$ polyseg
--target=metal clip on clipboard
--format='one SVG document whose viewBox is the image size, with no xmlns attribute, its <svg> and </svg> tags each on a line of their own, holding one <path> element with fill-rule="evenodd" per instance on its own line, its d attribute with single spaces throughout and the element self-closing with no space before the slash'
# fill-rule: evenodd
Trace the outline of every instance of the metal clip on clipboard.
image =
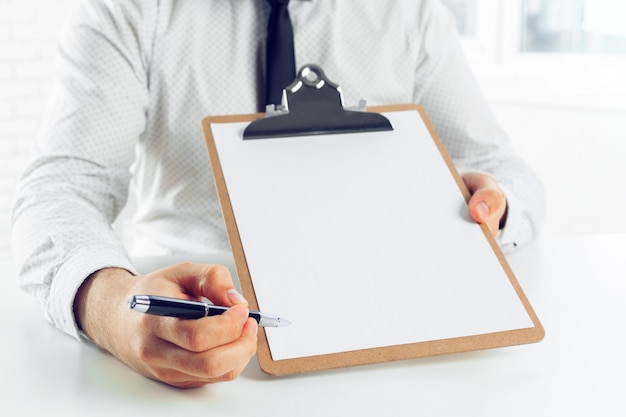
<svg viewBox="0 0 626 417">
<path fill-rule="evenodd" d="M 365 101 L 362 99 L 357 110 L 344 109 L 341 87 L 328 80 L 321 68 L 315 65 L 309 64 L 301 68 L 295 80 L 283 90 L 282 105 L 275 109 L 273 105 L 267 107 L 266 117 L 252 122 L 245 128 L 243 139 L 254 139 L 326 134 L 336 134 L 360 132 L 385 131 L 394 130 L 387 118 L 379 114 L 365 111 Z"/>
</svg>

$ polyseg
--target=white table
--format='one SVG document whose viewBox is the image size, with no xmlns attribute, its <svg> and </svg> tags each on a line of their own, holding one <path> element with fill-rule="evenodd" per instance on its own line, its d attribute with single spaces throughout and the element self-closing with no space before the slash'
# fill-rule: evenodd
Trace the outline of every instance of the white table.
<svg viewBox="0 0 626 417">
<path fill-rule="evenodd" d="M 626 416 L 626 234 L 596 236 L 545 238 L 509 257 L 510 263 L 546 330 L 546 337 L 541 343 L 471 353 L 375 365 L 278 378 L 263 375 L 254 359 L 238 380 L 194 390 L 178 390 L 140 376 L 115 359 L 91 346 L 78 342 L 47 325 L 35 301 L 17 289 L 13 265 L 1 264 L 4 277 L 0 283 L 3 299 L 0 309 L 4 331 L 0 353 L 1 384 L 0 406 L 14 415 L 112 416 L 183 416 L 187 413 L 210 416 L 342 416 L 369 415 L 392 416 L 591 416 Z M 162 259 L 141 259 L 142 267 L 170 261 Z M 217 261 L 229 261 L 219 256 Z"/>
</svg>

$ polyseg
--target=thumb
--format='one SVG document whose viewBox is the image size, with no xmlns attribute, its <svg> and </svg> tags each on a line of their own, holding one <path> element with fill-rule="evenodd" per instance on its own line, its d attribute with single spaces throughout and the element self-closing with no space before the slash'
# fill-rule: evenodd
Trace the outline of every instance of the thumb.
<svg viewBox="0 0 626 417">
<path fill-rule="evenodd" d="M 487 225 L 492 235 L 495 236 L 500 228 L 500 224 L 506 209 L 506 198 L 503 192 L 499 187 L 496 180 L 489 174 L 477 172 L 471 172 L 463 175 L 463 179 L 471 194 L 468 204 L 469 215 L 478 223 Z"/>
</svg>

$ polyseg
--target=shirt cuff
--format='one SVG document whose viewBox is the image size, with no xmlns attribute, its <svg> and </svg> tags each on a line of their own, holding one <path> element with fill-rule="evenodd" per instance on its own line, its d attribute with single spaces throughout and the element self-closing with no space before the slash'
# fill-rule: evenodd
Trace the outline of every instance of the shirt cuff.
<svg viewBox="0 0 626 417">
<path fill-rule="evenodd" d="M 74 251 L 58 270 L 51 286 L 46 311 L 46 318 L 61 330 L 79 340 L 85 340 L 84 336 L 78 326 L 74 314 L 74 302 L 77 292 L 84 281 L 93 273 L 104 268 L 109 268 L 113 267 L 125 269 L 137 276 L 135 269 L 127 254 L 110 249 L 95 248 L 91 247 Z"/>
<path fill-rule="evenodd" d="M 503 185 L 499 184 L 500 189 L 504 192 L 507 202 L 507 209 L 508 211 L 505 226 L 497 233 L 496 240 L 504 253 L 510 253 L 527 240 L 527 231 L 525 228 L 523 214 L 517 197 L 510 189 Z"/>
</svg>

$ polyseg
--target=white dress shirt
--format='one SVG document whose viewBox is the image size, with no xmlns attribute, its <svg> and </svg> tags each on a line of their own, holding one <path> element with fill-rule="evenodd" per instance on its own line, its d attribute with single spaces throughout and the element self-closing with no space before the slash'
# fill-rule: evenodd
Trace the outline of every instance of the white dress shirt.
<svg viewBox="0 0 626 417">
<path fill-rule="evenodd" d="M 262 0 L 94 0 L 80 3 L 60 41 L 55 89 L 41 132 L 34 147 L 33 159 L 20 184 L 13 216 L 12 240 L 22 287 L 41 300 L 46 317 L 59 328 L 77 338 L 79 334 L 72 311 L 74 297 L 83 280 L 93 272 L 106 267 L 119 267 L 134 271 L 128 252 L 110 225 L 125 205 L 131 179 L 136 191 L 134 254 L 229 251 L 229 246 L 202 136 L 201 119 L 209 115 L 254 113 L 263 107 L 265 31 L 270 7 Z M 341 86 L 347 106 L 364 97 L 369 105 L 416 103 L 423 105 L 459 170 L 483 170 L 495 176 L 505 192 L 509 206 L 507 225 L 497 236 L 504 251 L 535 238 L 543 216 L 545 196 L 540 182 L 513 152 L 507 138 L 486 105 L 462 55 L 451 15 L 435 0 L 293 0 L 288 7 L 294 25 L 297 68 L 310 62 L 321 66 L 328 78 Z"/>
</svg>

